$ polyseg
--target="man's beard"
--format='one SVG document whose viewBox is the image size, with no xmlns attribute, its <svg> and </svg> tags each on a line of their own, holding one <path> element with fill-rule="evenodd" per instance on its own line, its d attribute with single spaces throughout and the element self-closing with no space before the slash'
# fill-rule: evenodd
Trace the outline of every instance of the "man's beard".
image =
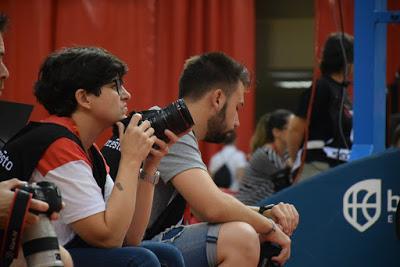
<svg viewBox="0 0 400 267">
<path fill-rule="evenodd" d="M 227 138 L 232 134 L 234 133 L 234 129 L 230 130 L 226 130 L 227 128 L 225 118 L 226 118 L 226 114 L 227 104 L 225 103 L 224 107 L 215 115 L 208 120 L 207 125 L 207 130 L 206 135 L 204 139 L 204 141 L 212 143 L 215 143 L 219 144 L 224 142 L 226 138 Z"/>
</svg>

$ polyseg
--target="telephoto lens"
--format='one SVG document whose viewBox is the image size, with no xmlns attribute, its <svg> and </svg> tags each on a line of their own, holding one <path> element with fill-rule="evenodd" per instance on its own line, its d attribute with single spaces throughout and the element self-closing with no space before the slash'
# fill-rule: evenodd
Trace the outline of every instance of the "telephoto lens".
<svg viewBox="0 0 400 267">
<path fill-rule="evenodd" d="M 58 189 L 53 183 L 47 182 L 41 182 L 23 186 L 19 189 L 32 193 L 32 198 L 43 201 L 49 204 L 49 210 L 45 213 L 38 213 L 39 218 L 39 222 L 26 228 L 23 234 L 22 240 L 24 255 L 28 266 L 35 267 L 64 266 L 61 258 L 57 236 L 49 217 L 52 212 L 59 212 L 62 207 L 62 203 L 60 191 Z"/>
<path fill-rule="evenodd" d="M 170 141 L 164 133 L 165 129 L 169 129 L 177 135 L 185 131 L 194 125 L 193 119 L 183 99 L 179 99 L 162 109 L 155 109 L 138 112 L 143 115 L 140 123 L 145 120 L 148 120 L 155 131 L 155 135 L 160 139 L 166 142 Z M 132 112 L 129 117 L 121 121 L 126 127 L 129 123 L 132 116 L 137 112 Z M 118 130 L 117 127 L 114 127 L 114 135 L 116 135 Z"/>
</svg>

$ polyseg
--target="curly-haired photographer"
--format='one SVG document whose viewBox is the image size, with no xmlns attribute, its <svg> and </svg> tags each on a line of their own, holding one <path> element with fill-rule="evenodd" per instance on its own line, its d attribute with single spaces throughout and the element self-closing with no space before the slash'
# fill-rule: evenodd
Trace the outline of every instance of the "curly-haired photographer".
<svg viewBox="0 0 400 267">
<path fill-rule="evenodd" d="M 74 47 L 62 49 L 48 56 L 41 67 L 34 91 L 37 99 L 51 115 L 41 123 L 61 126 L 76 138 L 60 138 L 51 143 L 41 158 L 31 178 L 32 182 L 47 181 L 55 183 L 61 191 L 66 207 L 60 212 L 60 220 L 53 223 L 60 242 L 71 254 L 76 266 L 157 266 L 161 264 L 178 267 L 184 265 L 182 256 L 178 250 L 170 245 L 157 242 L 140 243 L 147 225 L 153 196 L 154 186 L 157 181 L 157 167 L 161 159 L 168 152 L 168 147 L 175 143 L 178 137 L 170 131 L 164 131 L 170 143 L 163 142 L 154 135 L 155 131 L 147 120 L 141 122 L 141 114 L 134 114 L 125 128 L 122 123 L 118 123 L 121 157 L 119 169 L 113 183 L 102 155 L 94 143 L 97 137 L 106 129 L 127 116 L 127 103 L 131 96 L 123 85 L 123 77 L 127 71 L 125 63 L 104 49 L 93 47 Z"/>
</svg>

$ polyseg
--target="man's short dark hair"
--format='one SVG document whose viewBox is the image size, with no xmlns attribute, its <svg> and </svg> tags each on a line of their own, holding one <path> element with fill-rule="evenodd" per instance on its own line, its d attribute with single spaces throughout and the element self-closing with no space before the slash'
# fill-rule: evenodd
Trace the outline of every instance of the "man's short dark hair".
<svg viewBox="0 0 400 267">
<path fill-rule="evenodd" d="M 79 89 L 83 89 L 92 94 L 99 96 L 101 93 L 101 87 L 111 82 L 115 79 L 121 79 L 127 73 L 127 67 L 125 63 L 104 49 L 96 47 L 74 47 L 62 49 L 48 56 L 41 66 L 38 79 L 34 87 L 34 92 L 37 99 L 46 109 L 50 114 L 54 114 L 60 116 L 69 116 L 76 110 L 77 104 L 75 97 L 75 92 Z"/>
<path fill-rule="evenodd" d="M 195 56 L 187 60 L 180 78 L 179 85 L 179 98 L 187 97 L 193 100 L 196 100 L 200 98 L 213 88 L 218 87 L 222 89 L 227 96 L 230 96 L 235 89 L 240 80 L 246 88 L 250 82 L 248 70 L 245 67 L 228 56 L 221 52 L 211 52 L 196 56 Z"/>
<path fill-rule="evenodd" d="M 4 31 L 5 31 L 8 24 L 9 19 L 8 19 L 7 15 L 3 14 L 5 13 L 0 13 L 0 33 L 4 33 Z"/>
<path fill-rule="evenodd" d="M 325 43 L 323 50 L 322 58 L 320 66 L 321 73 L 324 75 L 329 75 L 340 72 L 344 71 L 345 66 L 345 62 L 343 52 L 343 48 L 344 50 L 347 63 L 353 63 L 353 37 L 347 34 L 341 33 L 332 33 L 329 37 Z M 343 47 L 342 49 L 341 43 L 343 43 Z"/>
</svg>

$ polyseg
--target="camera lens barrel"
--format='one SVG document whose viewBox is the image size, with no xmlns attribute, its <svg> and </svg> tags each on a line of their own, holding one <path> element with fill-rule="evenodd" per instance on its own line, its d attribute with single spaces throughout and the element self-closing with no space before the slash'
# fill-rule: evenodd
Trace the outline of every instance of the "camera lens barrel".
<svg viewBox="0 0 400 267">
<path fill-rule="evenodd" d="M 179 99 L 172 103 L 163 109 L 159 110 L 150 110 L 142 112 L 142 120 L 148 120 L 155 131 L 155 135 L 166 142 L 168 142 L 168 137 L 164 133 L 165 129 L 169 129 L 176 134 L 179 134 L 185 131 L 194 125 L 193 119 L 183 99 Z"/>
<path fill-rule="evenodd" d="M 142 119 L 139 122 L 139 124 L 145 120 L 148 120 L 155 131 L 155 135 L 160 139 L 169 142 L 168 137 L 164 133 L 165 129 L 169 129 L 177 135 L 185 131 L 194 125 L 194 122 L 189 110 L 186 105 L 183 99 L 178 99 L 163 109 L 153 110 L 155 109 L 138 112 L 142 115 Z M 125 127 L 127 127 L 132 117 L 136 112 L 131 112 L 129 116 L 121 121 Z M 113 135 L 118 136 L 119 132 L 118 127 L 114 126 L 113 129 Z"/>
<path fill-rule="evenodd" d="M 32 198 L 40 200 L 48 203 L 49 207 L 48 211 L 45 213 L 38 213 L 39 221 L 25 230 L 22 237 L 22 240 L 24 255 L 29 266 L 39 267 L 52 266 L 64 266 L 61 260 L 58 239 L 52 224 L 51 223 L 49 217 L 51 213 L 60 211 L 62 207 L 62 201 L 61 194 L 56 185 L 50 182 L 44 181 L 23 186 L 19 189 L 27 192 L 32 193 Z"/>
<path fill-rule="evenodd" d="M 44 214 L 39 214 L 39 222 L 26 229 L 24 232 L 22 240 L 24 255 L 26 259 L 28 266 L 33 267 L 56 266 L 64 266 L 61 258 L 57 236 L 51 223 L 48 217 Z"/>
</svg>

